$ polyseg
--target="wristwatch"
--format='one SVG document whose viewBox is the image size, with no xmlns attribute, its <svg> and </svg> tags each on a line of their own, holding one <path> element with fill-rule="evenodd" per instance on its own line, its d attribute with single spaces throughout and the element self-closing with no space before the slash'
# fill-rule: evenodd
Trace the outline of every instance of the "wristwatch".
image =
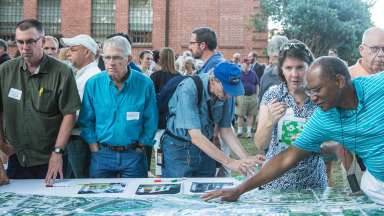
<svg viewBox="0 0 384 216">
<path fill-rule="evenodd" d="M 54 147 L 53 152 L 59 154 L 63 154 L 64 153 L 64 149 L 63 149 L 59 147 Z"/>
</svg>

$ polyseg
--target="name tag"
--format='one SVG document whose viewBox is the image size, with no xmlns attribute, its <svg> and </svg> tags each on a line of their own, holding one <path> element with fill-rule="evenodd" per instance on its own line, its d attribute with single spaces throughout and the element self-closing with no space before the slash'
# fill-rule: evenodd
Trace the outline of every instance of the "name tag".
<svg viewBox="0 0 384 216">
<path fill-rule="evenodd" d="M 139 120 L 140 116 L 140 113 L 138 112 L 128 112 L 127 111 L 126 116 L 127 121 L 134 120 Z"/>
<path fill-rule="evenodd" d="M 11 88 L 9 92 L 8 97 L 11 98 L 18 100 L 21 100 L 22 92 L 21 90 L 13 88 Z"/>
</svg>

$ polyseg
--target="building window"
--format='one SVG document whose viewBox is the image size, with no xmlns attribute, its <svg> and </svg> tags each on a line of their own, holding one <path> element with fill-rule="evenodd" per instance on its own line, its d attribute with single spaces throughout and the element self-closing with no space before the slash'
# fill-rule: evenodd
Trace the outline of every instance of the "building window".
<svg viewBox="0 0 384 216">
<path fill-rule="evenodd" d="M 38 17 L 37 17 L 40 22 L 42 22 L 45 30 L 45 34 L 48 35 L 61 36 L 61 10 L 60 6 L 61 2 L 60 0 L 38 0 Z"/>
<path fill-rule="evenodd" d="M 23 16 L 23 0 L 0 0 L 0 38 L 7 40 L 12 40 L 14 39 L 15 29 L 17 23 L 22 20 Z"/>
<path fill-rule="evenodd" d="M 92 28 L 91 32 L 92 36 L 95 40 L 100 42 L 106 39 L 107 36 L 111 34 L 115 33 L 115 4 L 114 0 L 92 0 Z"/>
<path fill-rule="evenodd" d="M 129 0 L 129 34 L 132 39 L 132 43 L 152 43 L 152 35 L 153 17 L 152 0 Z"/>
</svg>

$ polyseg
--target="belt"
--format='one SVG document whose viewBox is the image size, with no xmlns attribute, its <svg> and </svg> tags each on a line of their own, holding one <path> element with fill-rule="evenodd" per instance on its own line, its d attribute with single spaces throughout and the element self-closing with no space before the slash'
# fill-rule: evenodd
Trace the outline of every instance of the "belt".
<svg viewBox="0 0 384 216">
<path fill-rule="evenodd" d="M 138 142 L 135 142 L 126 146 L 114 146 L 103 143 L 99 143 L 99 145 L 110 149 L 110 150 L 118 152 L 123 152 L 131 150 L 134 150 L 138 148 L 142 148 L 144 147 L 139 146 Z"/>
<path fill-rule="evenodd" d="M 167 129 L 166 128 L 164 134 L 165 134 L 173 138 L 174 139 L 184 142 L 190 142 L 192 141 L 185 139 L 187 138 L 180 137 L 176 135 L 175 135 Z"/>
<path fill-rule="evenodd" d="M 72 135 L 71 134 L 70 139 L 75 140 L 83 140 L 81 136 L 77 135 Z"/>
</svg>

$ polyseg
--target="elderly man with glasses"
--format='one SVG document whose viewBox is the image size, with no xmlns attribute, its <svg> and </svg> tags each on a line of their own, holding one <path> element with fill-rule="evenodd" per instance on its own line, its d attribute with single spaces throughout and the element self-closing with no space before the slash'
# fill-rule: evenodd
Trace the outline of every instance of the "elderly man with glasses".
<svg viewBox="0 0 384 216">
<path fill-rule="evenodd" d="M 362 38 L 362 42 L 359 47 L 359 50 L 361 57 L 357 62 L 357 63 L 349 68 L 352 78 L 363 76 L 367 76 L 384 70 L 384 29 L 377 27 L 371 27 L 365 31 Z"/>
<path fill-rule="evenodd" d="M 0 149 L 10 157 L 8 163 L 7 174 L 10 179 L 45 179 L 46 184 L 51 185 L 57 177 L 63 177 L 63 153 L 76 117 L 75 113 L 80 107 L 80 100 L 77 90 L 75 80 L 69 67 L 56 59 L 44 54 L 43 50 L 44 36 L 44 30 L 42 25 L 39 21 L 32 19 L 27 19 L 17 23 L 15 38 L 21 56 L 12 61 L 5 62 L 0 68 L 0 89 L 1 93 L 0 114 L 1 118 L 0 139 Z M 1 176 L 5 179 L 4 172 Z M 0 165 L 0 173 L 3 171 Z"/>
<path fill-rule="evenodd" d="M 158 118 L 154 85 L 150 78 L 139 72 L 127 67 L 129 63 L 129 57 L 131 53 L 131 47 L 127 39 L 121 36 L 115 36 L 105 41 L 103 47 L 103 58 L 106 70 L 92 77 L 86 84 L 83 97 L 82 106 L 78 120 L 81 130 L 81 136 L 89 146 L 91 151 L 90 172 L 90 177 L 97 178 L 111 178 L 115 177 L 134 178 L 140 178 L 147 177 L 147 159 L 144 149 L 144 145 L 149 146 L 153 146 L 158 123 Z"/>
</svg>

